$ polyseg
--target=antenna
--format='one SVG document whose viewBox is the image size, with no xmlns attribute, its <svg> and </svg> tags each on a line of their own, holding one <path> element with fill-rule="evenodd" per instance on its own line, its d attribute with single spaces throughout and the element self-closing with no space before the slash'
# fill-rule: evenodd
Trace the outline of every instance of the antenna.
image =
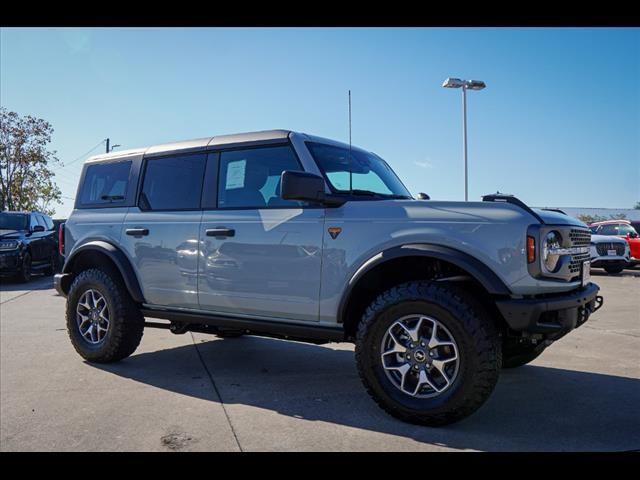
<svg viewBox="0 0 640 480">
<path fill-rule="evenodd" d="M 351 151 L 352 145 L 352 133 L 351 110 L 351 92 L 352 91 L 348 90 L 348 101 L 349 123 L 349 187 L 350 194 L 352 191 L 352 155 Z"/>
</svg>

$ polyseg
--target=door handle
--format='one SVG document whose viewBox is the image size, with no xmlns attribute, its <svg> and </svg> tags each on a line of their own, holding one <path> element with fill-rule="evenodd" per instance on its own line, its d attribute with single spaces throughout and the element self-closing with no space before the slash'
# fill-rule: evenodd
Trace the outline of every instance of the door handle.
<svg viewBox="0 0 640 480">
<path fill-rule="evenodd" d="M 219 228 L 210 229 L 206 229 L 206 236 L 215 237 L 234 237 L 235 235 L 235 230 L 233 229 L 223 227 L 219 227 Z"/>
<path fill-rule="evenodd" d="M 146 228 L 133 228 L 131 229 L 126 229 L 126 233 L 127 235 L 136 236 L 145 236 L 149 234 L 149 230 Z"/>
</svg>

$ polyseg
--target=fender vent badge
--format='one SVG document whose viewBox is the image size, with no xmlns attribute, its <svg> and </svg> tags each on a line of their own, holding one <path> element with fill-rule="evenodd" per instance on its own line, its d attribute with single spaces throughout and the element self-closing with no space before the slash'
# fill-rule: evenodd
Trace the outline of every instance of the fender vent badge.
<svg viewBox="0 0 640 480">
<path fill-rule="evenodd" d="M 331 238 L 335 240 L 341 232 L 342 230 L 342 228 L 338 227 L 329 227 L 328 230 L 329 235 L 330 233 Z"/>
</svg>

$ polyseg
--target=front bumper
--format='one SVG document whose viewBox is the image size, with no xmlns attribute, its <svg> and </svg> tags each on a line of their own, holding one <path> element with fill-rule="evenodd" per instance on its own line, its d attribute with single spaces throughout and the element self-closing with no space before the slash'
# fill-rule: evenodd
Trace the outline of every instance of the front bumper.
<svg viewBox="0 0 640 480">
<path fill-rule="evenodd" d="M 62 296 L 66 297 L 68 293 L 70 280 L 71 280 L 71 275 L 67 273 L 58 273 L 54 275 L 54 287 L 57 292 Z"/>
<path fill-rule="evenodd" d="M 9 275 L 17 273 L 21 270 L 22 266 L 22 257 L 21 253 L 17 250 L 8 251 L 0 252 L 0 275 Z"/>
<path fill-rule="evenodd" d="M 595 283 L 590 283 L 585 287 L 565 293 L 546 295 L 540 298 L 533 298 L 498 300 L 496 304 L 510 328 L 515 331 L 542 334 L 551 339 L 559 338 L 571 330 L 580 326 L 588 319 L 590 315 L 599 309 L 603 303 L 603 298 L 598 295 L 599 287 Z"/>
<path fill-rule="evenodd" d="M 628 260 L 622 259 L 609 259 L 601 257 L 600 259 L 592 260 L 590 264 L 592 268 L 599 268 L 607 266 L 615 267 L 620 266 L 625 266 L 630 263 Z"/>
</svg>

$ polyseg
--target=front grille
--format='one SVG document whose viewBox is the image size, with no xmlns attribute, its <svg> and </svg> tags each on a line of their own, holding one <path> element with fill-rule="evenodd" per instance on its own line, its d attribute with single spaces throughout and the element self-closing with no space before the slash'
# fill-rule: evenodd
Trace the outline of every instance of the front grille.
<svg viewBox="0 0 640 480">
<path fill-rule="evenodd" d="M 584 228 L 571 228 L 569 235 L 569 239 L 571 243 L 570 247 L 590 246 L 591 234 L 590 229 Z M 580 274 L 583 262 L 590 259 L 590 255 L 588 251 L 588 252 L 572 254 L 569 266 L 569 272 L 574 276 Z"/>
<path fill-rule="evenodd" d="M 571 246 L 587 246 L 590 244 L 591 234 L 589 229 L 579 228 L 572 228 L 569 234 L 569 238 L 571 242 Z"/>
<path fill-rule="evenodd" d="M 601 243 L 596 244 L 596 248 L 598 255 L 607 256 L 609 250 L 615 250 L 617 256 L 623 256 L 625 251 L 625 245 L 621 243 L 617 242 L 607 242 Z"/>
</svg>

